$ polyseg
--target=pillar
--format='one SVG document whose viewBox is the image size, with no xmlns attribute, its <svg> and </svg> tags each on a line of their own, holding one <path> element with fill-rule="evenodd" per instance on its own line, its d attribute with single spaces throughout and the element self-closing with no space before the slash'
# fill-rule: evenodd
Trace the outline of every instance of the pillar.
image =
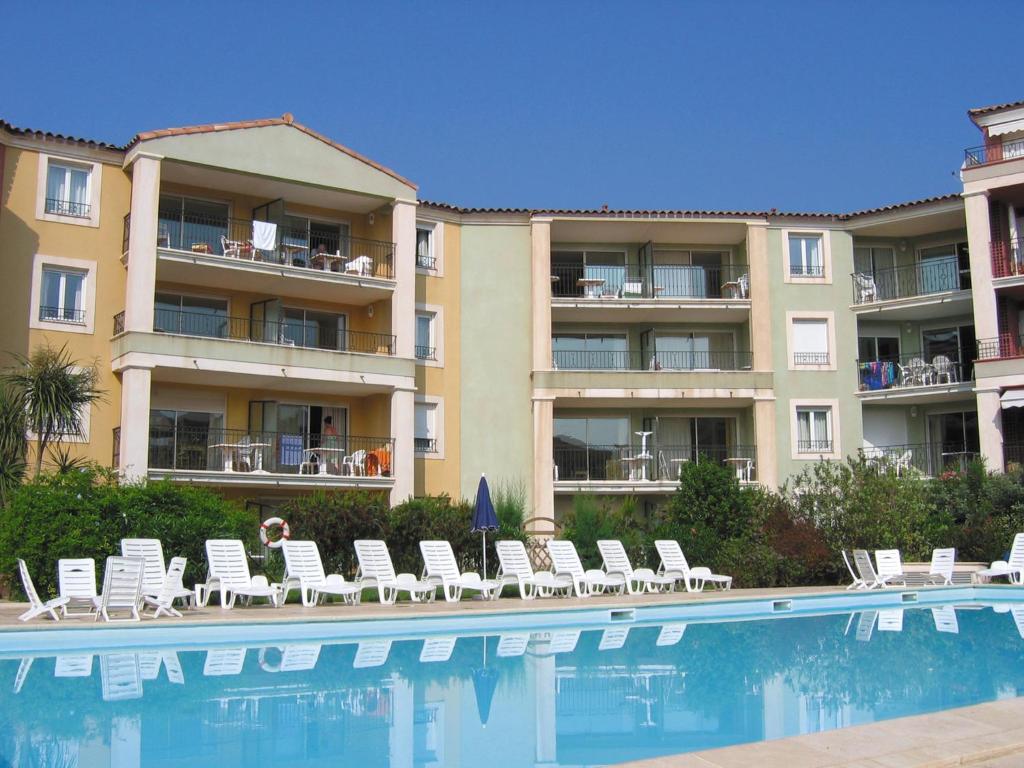
<svg viewBox="0 0 1024 768">
<path fill-rule="evenodd" d="M 131 216 L 128 249 L 127 278 L 125 305 L 125 331 L 153 332 L 155 281 L 156 273 L 160 174 L 160 160 L 158 156 L 140 153 L 132 161 Z"/>
<path fill-rule="evenodd" d="M 747 226 L 747 255 L 749 270 L 751 307 L 750 318 L 750 339 L 752 354 L 752 369 L 757 370 L 772 370 L 772 329 L 769 294 L 770 276 L 766 225 L 757 224 Z"/>
<path fill-rule="evenodd" d="M 394 266 L 396 286 L 392 297 L 391 332 L 396 338 L 396 356 L 404 358 L 414 358 L 415 302 L 415 279 L 416 203 L 399 200 L 394 203 L 392 214 L 392 238 L 395 244 Z"/>
<path fill-rule="evenodd" d="M 395 441 L 394 454 L 392 458 L 392 473 L 394 480 L 390 501 L 392 505 L 403 502 L 414 494 L 414 409 L 415 391 L 402 389 L 394 392 L 391 397 L 391 434 Z"/>
<path fill-rule="evenodd" d="M 754 420 L 757 480 L 762 485 L 770 489 L 778 487 L 777 466 L 776 423 L 776 400 L 773 398 L 755 399 L 754 406 Z"/>
<path fill-rule="evenodd" d="M 148 468 L 150 403 L 151 389 L 151 369 L 143 367 L 129 367 L 122 370 L 121 389 L 120 459 L 119 469 L 123 479 L 129 481 L 145 479 Z"/>
<path fill-rule="evenodd" d="M 552 366 L 551 289 L 550 243 L 550 222 L 532 222 L 531 227 L 531 280 L 532 288 L 531 295 L 533 324 L 532 329 L 532 370 L 550 370 Z"/>
<path fill-rule="evenodd" d="M 553 397 L 534 396 L 532 401 L 533 415 L 533 445 L 534 463 L 533 486 L 533 517 L 554 519 L 554 490 L 553 486 L 554 474 L 553 447 Z M 538 521 L 534 529 L 539 533 L 553 533 L 553 525 Z"/>
<path fill-rule="evenodd" d="M 557 762 L 557 738 L 556 725 L 557 721 L 556 704 L 557 699 L 556 680 L 556 663 L 555 655 L 549 652 L 545 654 L 533 654 L 526 657 L 527 661 L 533 668 L 535 727 L 535 766 L 555 766 Z"/>
<path fill-rule="evenodd" d="M 986 463 L 986 468 L 991 471 L 1002 472 L 1004 468 L 1004 461 L 1001 416 L 1002 417 L 1000 390 L 996 388 L 978 389 L 976 396 L 977 401 L 980 448 Z"/>
<path fill-rule="evenodd" d="M 989 202 L 985 192 L 964 195 L 964 201 L 969 245 L 972 294 L 976 339 L 992 339 L 998 337 L 998 314 L 996 298 L 992 283 L 991 245 Z"/>
</svg>

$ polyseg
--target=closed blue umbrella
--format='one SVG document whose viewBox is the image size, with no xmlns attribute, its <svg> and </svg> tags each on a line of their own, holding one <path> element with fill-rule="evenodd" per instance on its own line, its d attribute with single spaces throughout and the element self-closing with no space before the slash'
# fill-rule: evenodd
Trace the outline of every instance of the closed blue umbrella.
<svg viewBox="0 0 1024 768">
<path fill-rule="evenodd" d="M 494 506 L 492 502 L 486 477 L 482 474 L 478 487 L 472 522 L 471 532 L 481 532 L 482 536 L 483 556 L 483 578 L 487 578 L 486 555 L 486 531 L 497 531 L 499 526 Z"/>
<path fill-rule="evenodd" d="M 479 718 L 482 726 L 486 728 L 489 718 L 492 703 L 498 680 L 498 671 L 487 667 L 487 636 L 483 637 L 483 667 L 474 669 L 473 674 L 473 682 Z"/>
</svg>

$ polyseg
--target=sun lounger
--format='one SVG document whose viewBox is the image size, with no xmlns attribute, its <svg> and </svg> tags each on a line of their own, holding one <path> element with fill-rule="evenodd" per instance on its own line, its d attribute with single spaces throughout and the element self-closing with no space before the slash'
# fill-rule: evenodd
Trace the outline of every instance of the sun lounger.
<svg viewBox="0 0 1024 768">
<path fill-rule="evenodd" d="M 41 615 L 47 614 L 55 621 L 59 621 L 59 617 L 56 611 L 59 607 L 61 609 L 69 602 L 69 598 L 60 597 L 49 600 L 44 603 L 37 594 L 26 564 L 24 560 L 19 558 L 17 561 L 23 588 L 30 605 L 29 609 L 17 617 L 24 622 Z"/>
<path fill-rule="evenodd" d="M 240 540 L 206 540 L 206 548 L 208 567 L 208 574 L 206 583 L 196 585 L 196 594 L 198 603 L 205 607 L 211 594 L 215 589 L 219 591 L 221 607 L 225 609 L 233 608 L 236 597 L 242 597 L 248 602 L 255 598 L 262 598 L 268 600 L 272 606 L 278 607 L 282 603 L 280 585 L 269 583 L 264 575 L 251 576 L 244 547 Z"/>
<path fill-rule="evenodd" d="M 845 565 L 852 578 L 852 582 L 846 588 L 846 590 L 857 589 L 867 589 L 869 586 L 855 569 L 853 562 L 853 555 L 842 549 L 841 554 Z"/>
<path fill-rule="evenodd" d="M 455 637 L 424 638 L 419 660 L 422 663 L 444 662 L 449 660 L 454 650 L 457 638 Z"/>
<path fill-rule="evenodd" d="M 355 581 L 361 589 L 374 588 L 378 590 L 379 599 L 382 604 L 393 604 L 400 592 L 407 592 L 413 602 L 432 599 L 436 586 L 419 581 L 413 574 L 396 574 L 386 543 L 380 540 L 355 540 L 354 545 L 359 563 Z"/>
<path fill-rule="evenodd" d="M 94 615 L 95 620 L 114 621 L 139 621 L 141 617 L 140 611 L 143 562 L 141 559 L 113 556 L 107 558 L 102 592 L 99 598 L 96 611 Z"/>
<path fill-rule="evenodd" d="M 532 599 L 537 596 L 546 597 L 558 592 L 567 593 L 573 588 L 572 579 L 565 575 L 557 578 L 549 571 L 534 571 L 525 547 L 522 541 L 514 540 L 496 541 L 496 549 L 499 560 L 499 567 L 496 579 L 501 588 L 507 585 L 517 585 L 522 599 Z"/>
<path fill-rule="evenodd" d="M 143 583 L 143 595 L 154 597 L 164 592 L 167 573 L 162 545 L 159 539 L 137 539 L 121 539 L 121 549 L 123 557 L 133 557 L 144 560 Z M 185 588 L 183 584 L 177 587 L 173 600 L 184 599 L 188 608 L 194 604 L 194 591 Z"/>
<path fill-rule="evenodd" d="M 686 623 L 674 623 L 663 625 L 656 640 L 656 646 L 662 647 L 676 645 L 682 638 L 688 626 Z"/>
<path fill-rule="evenodd" d="M 658 592 L 664 589 L 674 590 L 676 580 L 673 576 L 657 575 L 652 569 L 646 568 L 633 569 L 623 545 L 620 540 L 599 540 L 597 544 L 603 560 L 604 571 L 611 576 L 620 575 L 625 579 L 627 591 L 631 594 L 647 592 Z"/>
<path fill-rule="evenodd" d="M 574 544 L 570 541 L 552 539 L 545 542 L 553 564 L 553 571 L 556 577 L 571 578 L 575 594 L 579 597 L 587 597 L 609 590 L 620 594 L 625 588 L 625 578 L 620 575 L 612 576 L 599 569 L 584 570 Z"/>
<path fill-rule="evenodd" d="M 358 604 L 363 590 L 359 585 L 347 582 L 341 574 L 326 575 L 319 550 L 315 542 L 286 540 L 282 548 L 285 561 L 285 573 L 282 585 L 283 600 L 287 600 L 288 594 L 295 589 L 299 589 L 303 605 L 308 607 L 317 604 L 323 597 L 330 596 L 342 597 L 345 603 L 352 605 Z"/>
<path fill-rule="evenodd" d="M 212 649 L 207 651 L 203 671 L 203 676 L 210 677 L 240 675 L 243 669 L 247 652 L 246 648 L 228 648 L 224 649 Z"/>
<path fill-rule="evenodd" d="M 496 656 L 502 658 L 523 656 L 526 652 L 530 641 L 530 633 L 510 633 L 500 635 L 498 645 L 496 651 Z"/>
<path fill-rule="evenodd" d="M 143 694 L 142 681 L 137 654 L 124 653 L 100 655 L 100 670 L 102 699 L 108 702 L 130 700 L 141 698 Z M 141 561 L 139 566 L 140 574 L 139 582 L 141 586 Z"/>
<path fill-rule="evenodd" d="M 97 591 L 95 559 L 91 558 L 79 558 L 75 559 L 58 559 L 58 590 L 61 597 L 68 598 L 68 602 L 60 608 L 63 617 L 84 617 L 93 616 L 98 606 L 99 598 Z"/>
<path fill-rule="evenodd" d="M 906 587 L 906 580 L 902 565 L 899 549 L 889 549 L 887 550 L 876 550 L 875 554 L 876 568 L 876 580 L 872 586 L 886 587 L 898 584 Z"/>
<path fill-rule="evenodd" d="M 419 545 L 424 563 L 424 568 L 421 581 L 441 588 L 446 600 L 450 602 L 456 602 L 460 600 L 464 590 L 478 591 L 485 599 L 496 599 L 500 591 L 498 582 L 481 578 L 479 574 L 474 572 L 460 572 L 450 542 L 435 540 L 433 541 L 420 541 Z"/>
<path fill-rule="evenodd" d="M 1024 583 L 1024 533 L 1018 533 L 1014 537 L 1008 561 L 994 561 L 989 568 L 976 571 L 974 576 L 983 582 L 998 577 L 1007 577 L 1010 582 L 1019 585 Z"/>
<path fill-rule="evenodd" d="M 712 573 L 708 568 L 702 566 L 691 568 L 677 540 L 656 540 L 655 545 L 661 560 L 658 572 L 659 575 L 672 577 L 683 582 L 688 592 L 698 592 L 703 591 L 705 584 L 710 583 L 725 590 L 732 589 L 732 576 Z"/>
<path fill-rule="evenodd" d="M 621 649 L 624 645 L 628 636 L 630 629 L 629 627 L 608 627 L 603 631 L 598 647 L 598 651 L 614 650 Z"/>
<path fill-rule="evenodd" d="M 959 634 L 958 620 L 954 607 L 950 605 L 932 608 L 931 611 L 936 631 L 942 633 L 946 633 Z"/>
<path fill-rule="evenodd" d="M 371 640 L 369 641 L 362 641 L 358 643 L 356 655 L 353 664 L 353 668 L 369 668 L 381 666 L 385 664 L 388 658 L 390 652 L 392 640 Z"/>
<path fill-rule="evenodd" d="M 933 550 L 930 568 L 927 581 L 931 583 L 940 583 L 944 585 L 952 586 L 956 552 L 955 548 L 938 548 Z"/>
</svg>

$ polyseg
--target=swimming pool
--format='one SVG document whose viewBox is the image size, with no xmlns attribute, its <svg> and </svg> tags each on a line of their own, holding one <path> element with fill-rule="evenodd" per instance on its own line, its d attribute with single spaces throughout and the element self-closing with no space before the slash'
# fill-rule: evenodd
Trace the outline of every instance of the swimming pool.
<svg viewBox="0 0 1024 768">
<path fill-rule="evenodd" d="M 605 613 L 605 623 L 576 622 L 570 613 L 529 614 L 510 620 L 503 631 L 482 635 L 470 628 L 410 637 L 408 620 L 403 634 L 339 633 L 338 625 L 303 625 L 302 636 L 282 625 L 243 628 L 267 637 L 246 645 L 229 634 L 240 626 L 191 628 L 188 640 L 165 646 L 151 638 L 136 647 L 111 644 L 108 630 L 66 633 L 58 653 L 52 646 L 58 632 L 18 633 L 39 650 L 6 653 L 0 662 L 0 765 L 117 766 L 299 766 L 598 765 L 783 737 L 1018 696 L 1024 691 L 1024 603 L 963 602 L 904 608 L 891 601 L 879 608 L 860 603 L 858 611 L 722 621 L 702 618 L 692 609 L 659 608 L 657 622 L 646 621 L 643 613 Z"/>
</svg>

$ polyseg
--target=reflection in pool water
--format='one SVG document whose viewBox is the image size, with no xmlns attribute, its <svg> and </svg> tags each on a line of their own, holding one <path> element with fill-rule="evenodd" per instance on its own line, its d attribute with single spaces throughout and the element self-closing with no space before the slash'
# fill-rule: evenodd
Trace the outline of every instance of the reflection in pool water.
<svg viewBox="0 0 1024 768">
<path fill-rule="evenodd" d="M 73 650 L 61 655 L 0 660 L 0 766 L 285 766 L 594 765 L 777 738 L 1017 696 L 1024 686 L 1024 607 L 965 605 L 738 622 L 612 626 L 602 629 L 567 629 L 401 639 L 372 638 L 357 642 L 292 642 L 260 647 L 163 648 L 92 654 Z"/>
</svg>

